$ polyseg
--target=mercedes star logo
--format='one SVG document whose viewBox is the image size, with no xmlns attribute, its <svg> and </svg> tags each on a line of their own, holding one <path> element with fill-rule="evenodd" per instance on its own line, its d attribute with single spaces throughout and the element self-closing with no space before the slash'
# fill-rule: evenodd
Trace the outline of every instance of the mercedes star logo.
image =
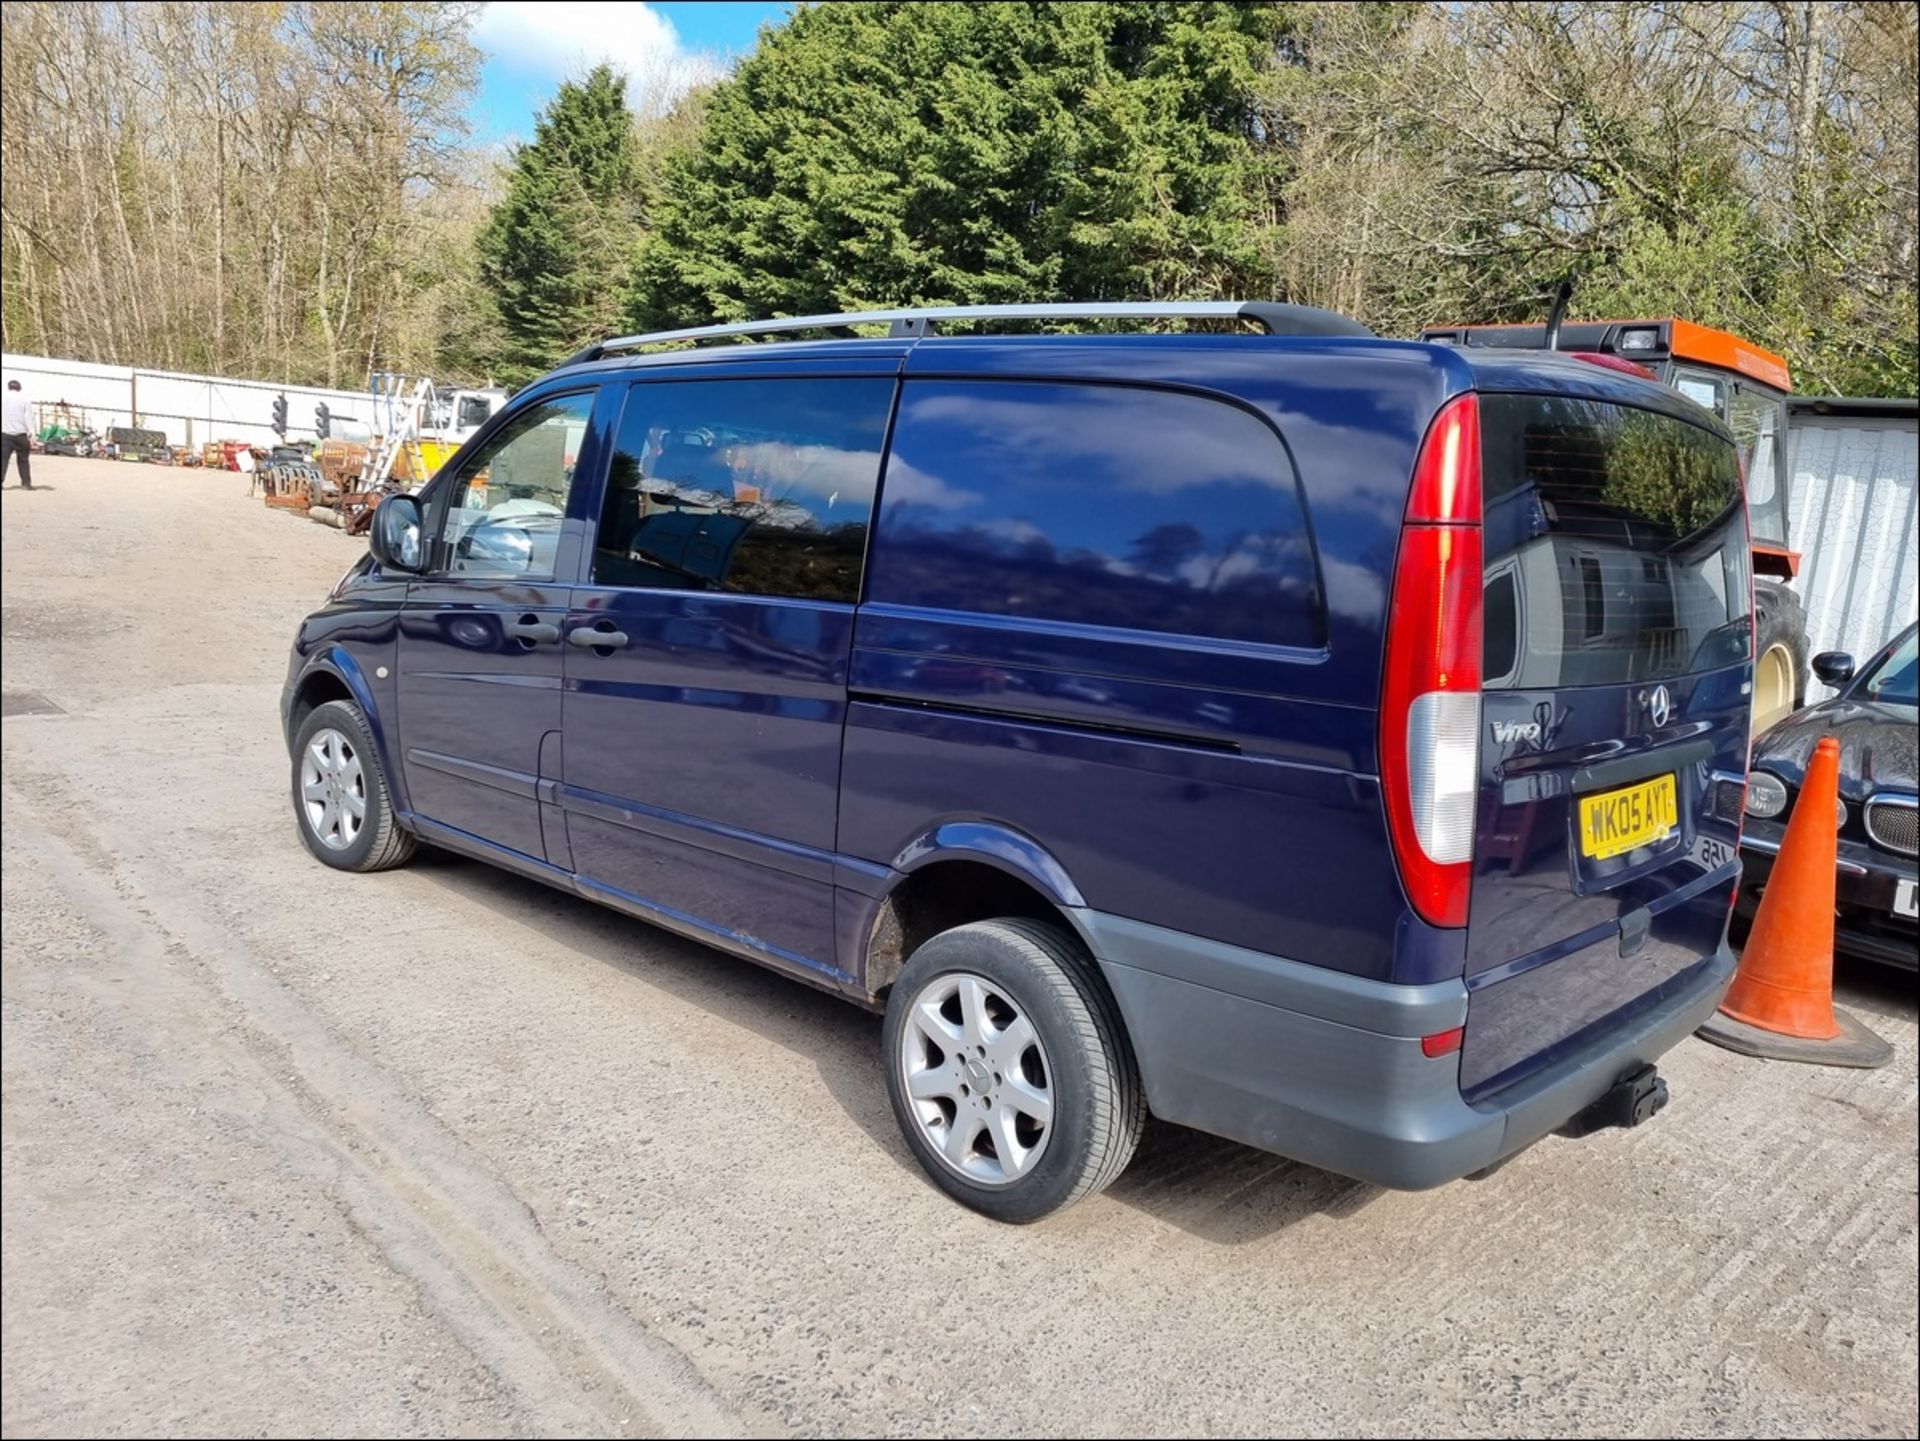
<svg viewBox="0 0 1920 1441">
<path fill-rule="evenodd" d="M 1666 727 L 1671 715 L 1671 697 L 1665 685 L 1657 685 L 1651 692 L 1647 700 L 1648 712 L 1653 728 L 1657 730 Z"/>
</svg>

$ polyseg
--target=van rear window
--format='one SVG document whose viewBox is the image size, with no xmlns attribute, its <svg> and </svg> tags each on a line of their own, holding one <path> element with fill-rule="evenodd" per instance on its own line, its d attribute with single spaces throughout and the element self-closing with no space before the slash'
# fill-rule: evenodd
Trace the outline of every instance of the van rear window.
<svg viewBox="0 0 1920 1441">
<path fill-rule="evenodd" d="M 1568 397 L 1494 394 L 1482 396 L 1486 577 L 1486 684 L 1488 689 L 1526 689 L 1626 683 L 1705 671 L 1744 660 L 1748 652 L 1750 565 L 1736 451 L 1727 440 L 1699 426 L 1656 412 Z"/>
<path fill-rule="evenodd" d="M 1100 384 L 909 379 L 903 389 L 877 523 L 868 597 L 874 601 L 1058 622 L 1293 646 L 1322 644 L 1314 557 L 1299 502 L 1292 464 L 1277 435 L 1261 419 L 1233 405 L 1191 394 Z"/>
</svg>

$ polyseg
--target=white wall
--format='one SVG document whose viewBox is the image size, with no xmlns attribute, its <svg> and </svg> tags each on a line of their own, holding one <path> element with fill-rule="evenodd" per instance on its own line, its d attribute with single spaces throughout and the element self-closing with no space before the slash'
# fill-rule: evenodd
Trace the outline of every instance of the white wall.
<svg viewBox="0 0 1920 1441">
<path fill-rule="evenodd" d="M 1791 424 L 1792 447 L 1789 544 L 1803 556 L 1794 586 L 1806 607 L 1811 651 L 1846 650 L 1862 661 L 1915 618 L 1920 606 L 1920 506 L 1915 494 L 1920 437 L 1912 414 L 1845 418 L 1795 411 Z M 1832 693 L 1816 679 L 1811 682 L 1808 701 L 1822 700 Z"/>
<path fill-rule="evenodd" d="M 164 431 L 170 444 L 198 446 L 210 441 L 229 439 L 264 445 L 273 443 L 272 407 L 275 397 L 285 393 L 288 403 L 288 436 L 297 440 L 315 435 L 315 406 L 323 401 L 330 407 L 332 435 L 347 438 L 367 431 L 375 410 L 369 393 L 166 372 L 6 353 L 0 360 L 5 379 L 19 378 L 30 401 L 35 402 L 37 423 L 46 423 L 52 403 L 65 401 L 85 410 L 84 422 L 103 435 L 112 426 L 133 426 Z"/>
</svg>

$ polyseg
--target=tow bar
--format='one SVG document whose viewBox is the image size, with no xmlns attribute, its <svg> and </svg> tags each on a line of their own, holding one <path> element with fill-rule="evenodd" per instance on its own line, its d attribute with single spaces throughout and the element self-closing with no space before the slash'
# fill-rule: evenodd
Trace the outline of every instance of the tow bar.
<svg viewBox="0 0 1920 1441">
<path fill-rule="evenodd" d="M 1620 1079 L 1591 1104 L 1568 1120 L 1558 1131 L 1563 1136 L 1577 1138 L 1611 1127 L 1629 1128 L 1645 1123 L 1666 1106 L 1669 1100 L 1669 1088 L 1653 1064 L 1648 1064 Z"/>
</svg>

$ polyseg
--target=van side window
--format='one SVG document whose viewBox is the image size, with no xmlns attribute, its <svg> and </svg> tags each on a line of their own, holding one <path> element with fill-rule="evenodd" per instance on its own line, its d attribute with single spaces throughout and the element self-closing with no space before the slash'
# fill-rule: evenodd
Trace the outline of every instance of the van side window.
<svg viewBox="0 0 1920 1441">
<path fill-rule="evenodd" d="M 1231 404 L 1182 393 L 1100 384 L 926 380 L 905 383 L 883 492 L 868 597 L 872 601 L 1304 647 L 1322 644 L 1314 560 L 1289 457 L 1275 433 L 1257 417 Z"/>
<path fill-rule="evenodd" d="M 539 579 L 551 577 L 571 480 L 594 403 L 593 392 L 551 397 L 527 408 L 463 465 L 447 486 L 442 572 L 456 576 Z"/>
<path fill-rule="evenodd" d="M 593 582 L 605 586 L 708 590 L 853 603 L 859 596 L 862 564 L 894 386 L 890 378 L 724 379 L 635 383 L 628 390 L 594 550 Z"/>
</svg>

